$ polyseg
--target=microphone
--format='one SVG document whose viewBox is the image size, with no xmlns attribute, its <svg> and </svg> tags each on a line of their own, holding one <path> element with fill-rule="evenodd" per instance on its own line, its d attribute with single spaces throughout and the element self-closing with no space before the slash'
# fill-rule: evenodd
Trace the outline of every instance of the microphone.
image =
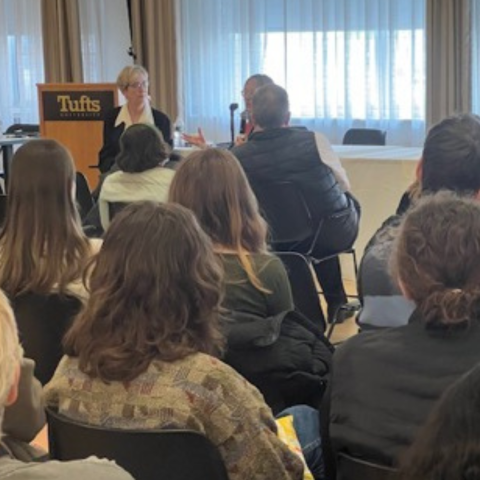
<svg viewBox="0 0 480 480">
<path fill-rule="evenodd" d="M 230 148 L 234 147 L 235 141 L 235 137 L 234 116 L 234 111 L 239 108 L 238 107 L 238 103 L 231 103 L 229 107 L 230 111 L 230 123 L 231 143 Z"/>
<path fill-rule="evenodd" d="M 244 135 L 246 131 L 246 128 L 247 122 L 249 119 L 249 114 L 247 110 L 243 110 L 245 111 L 242 111 L 240 116 L 241 118 L 239 134 Z"/>
</svg>

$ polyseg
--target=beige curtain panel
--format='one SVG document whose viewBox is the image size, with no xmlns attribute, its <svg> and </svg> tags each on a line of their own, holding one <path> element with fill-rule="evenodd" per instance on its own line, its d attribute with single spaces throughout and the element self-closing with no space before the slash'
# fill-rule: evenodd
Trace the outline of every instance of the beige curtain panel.
<svg viewBox="0 0 480 480">
<path fill-rule="evenodd" d="M 177 93 L 177 70 L 175 24 L 175 9 L 174 0 L 132 0 L 131 4 L 132 14 L 132 26 L 133 48 L 136 55 L 136 63 L 143 65 L 149 71 L 152 106 L 164 111 L 174 122 L 178 114 Z"/>
<path fill-rule="evenodd" d="M 457 113 L 463 113 L 471 110 L 471 94 L 472 90 L 471 73 L 471 23 L 470 19 L 471 11 L 470 2 L 465 0 L 427 0 L 427 17 L 426 21 L 427 43 L 427 83 L 426 87 L 427 103 L 426 113 L 427 119 L 427 126 L 431 126 L 447 116 Z"/>
<path fill-rule="evenodd" d="M 49 83 L 75 82 L 79 83 L 83 82 L 80 23 L 78 0 L 41 0 L 42 21 L 45 69 L 45 80 Z"/>
</svg>

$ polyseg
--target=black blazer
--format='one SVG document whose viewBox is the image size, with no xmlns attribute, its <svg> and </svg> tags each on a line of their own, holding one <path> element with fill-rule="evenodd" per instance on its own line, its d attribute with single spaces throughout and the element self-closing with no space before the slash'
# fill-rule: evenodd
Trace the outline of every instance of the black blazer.
<svg viewBox="0 0 480 480">
<path fill-rule="evenodd" d="M 98 167 L 102 173 L 108 172 L 115 162 L 115 158 L 119 151 L 119 139 L 125 128 L 125 124 L 123 122 L 119 125 L 115 127 L 115 121 L 120 111 L 121 107 L 117 107 L 105 113 L 103 133 L 103 139 L 104 143 L 102 148 L 99 153 Z M 155 125 L 162 133 L 165 141 L 172 147 L 173 144 L 170 119 L 167 115 L 160 111 L 152 108 L 152 113 Z"/>
</svg>

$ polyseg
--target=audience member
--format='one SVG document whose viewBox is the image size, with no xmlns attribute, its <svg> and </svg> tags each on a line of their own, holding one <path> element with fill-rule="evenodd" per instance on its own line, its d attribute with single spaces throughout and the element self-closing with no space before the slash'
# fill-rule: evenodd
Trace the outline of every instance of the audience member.
<svg viewBox="0 0 480 480">
<path fill-rule="evenodd" d="M 9 443 L 0 442 L 0 479 L 16 480 L 57 479 L 82 480 L 89 477 L 105 480 L 132 480 L 131 476 L 126 473 L 112 462 L 92 458 L 84 460 L 63 463 L 55 461 L 40 463 L 33 462 L 25 463 L 15 459 L 13 452 L 9 448 Z M 22 362 L 22 350 L 18 340 L 18 336 L 14 316 L 5 295 L 0 290 L 0 424 L 2 423 L 3 417 L 13 407 L 19 392 L 18 382 L 20 373 L 20 366 Z M 28 415 L 22 419 L 25 431 L 29 429 L 28 421 L 32 418 Z"/>
<path fill-rule="evenodd" d="M 259 88 L 265 85 L 274 84 L 273 80 L 268 76 L 264 74 L 255 74 L 246 79 L 242 93 L 245 103 L 245 109 L 241 114 L 241 121 L 239 135 L 236 137 L 235 144 L 240 145 L 244 143 L 254 128 L 252 116 L 252 101 L 255 91 Z M 202 129 L 200 127 L 196 135 L 183 134 L 183 138 L 190 144 L 204 149 L 207 145 Z"/>
<path fill-rule="evenodd" d="M 457 197 L 449 192 L 442 192 L 421 199 L 405 216 L 396 239 L 392 255 L 392 274 L 398 281 L 404 295 L 415 303 L 416 308 L 407 325 L 357 335 L 346 342 L 335 352 L 331 408 L 331 438 L 336 449 L 361 458 L 391 465 L 396 463 L 403 450 L 410 445 L 418 429 L 425 421 L 433 405 L 452 382 L 470 369 L 480 361 L 480 247 L 480 203 L 472 199 Z"/>
<path fill-rule="evenodd" d="M 213 241 L 214 250 L 221 258 L 225 273 L 225 293 L 222 305 L 229 310 L 253 314 L 263 318 L 293 309 L 294 305 L 287 273 L 281 261 L 266 249 L 267 225 L 260 215 L 257 202 L 238 160 L 229 151 L 218 149 L 207 149 L 194 152 L 187 157 L 180 166 L 172 183 L 169 197 L 170 201 L 183 205 L 194 212 L 201 226 Z"/>
<path fill-rule="evenodd" d="M 120 138 L 120 151 L 116 158 L 117 167 L 121 170 L 108 175 L 105 179 L 101 187 L 98 203 L 101 223 L 104 231 L 108 228 L 110 221 L 109 204 L 117 202 L 124 203 L 130 203 L 138 201 L 152 201 L 163 202 L 167 200 L 169 187 L 174 175 L 174 170 L 162 167 L 163 162 L 167 161 L 169 148 L 165 143 L 156 127 L 146 124 L 135 124 L 127 128 Z"/>
<path fill-rule="evenodd" d="M 293 183 L 303 195 L 315 223 L 319 224 L 326 217 L 340 211 L 348 211 L 341 224 L 337 222 L 334 232 L 325 224 L 313 253 L 316 257 L 324 257 L 351 247 L 356 238 L 358 231 L 359 209 L 358 204 L 348 192 L 349 184 L 345 171 L 324 135 L 301 128 L 288 127 L 290 116 L 288 94 L 283 88 L 276 85 L 267 85 L 258 89 L 253 98 L 253 109 L 252 114 L 255 128 L 247 143 L 234 148 L 232 152 L 239 160 L 254 190 L 260 189 L 265 185 L 288 181 Z M 334 258 L 315 265 L 315 270 L 328 304 L 329 319 L 333 318 L 339 306 L 346 303 L 346 296 L 343 286 L 338 258 Z M 292 250 L 299 247 L 292 245 Z M 308 239 L 309 244 L 314 240 Z"/>
<path fill-rule="evenodd" d="M 263 393 L 266 401 L 275 413 L 295 404 L 307 404 L 318 407 L 323 391 L 323 381 L 329 372 L 331 352 L 322 342 L 322 332 L 307 320 L 304 325 L 298 315 L 292 318 L 294 306 L 288 276 L 282 263 L 278 258 L 267 251 L 266 241 L 267 227 L 258 210 L 258 205 L 239 162 L 229 151 L 217 149 L 205 149 L 190 154 L 180 166 L 172 183 L 169 198 L 193 211 L 202 227 L 212 240 L 215 251 L 221 259 L 225 274 L 225 293 L 222 304 L 227 310 L 225 314 L 229 321 L 224 326 L 228 347 L 224 360 L 232 366 Z M 262 344 L 269 348 L 258 348 Z"/>
<path fill-rule="evenodd" d="M 430 414 L 426 423 L 420 430 L 414 442 L 402 459 L 400 476 L 401 480 L 427 480 L 450 479 L 477 480 L 480 476 L 480 366 L 477 366 L 458 380 L 446 390 Z"/>
<path fill-rule="evenodd" d="M 231 480 L 248 478 L 269 479 L 301 479 L 303 469 L 301 461 L 277 438 L 275 420 L 258 391 L 232 369 L 213 357 L 220 352 L 223 341 L 218 326 L 218 311 L 221 298 L 222 272 L 208 236 L 201 230 L 192 213 L 178 205 L 146 202 L 131 204 L 116 216 L 106 233 L 102 249 L 92 263 L 91 282 L 92 295 L 64 340 L 66 355 L 61 362 L 52 380 L 45 388 L 46 403 L 58 407 L 61 413 L 84 423 L 136 429 L 187 428 L 202 432 L 217 446 L 222 456 Z"/>
<path fill-rule="evenodd" d="M 83 299 L 87 296 L 82 280 L 85 264 L 89 257 L 99 249 L 101 241 L 87 239 L 82 231 L 79 217 L 75 203 L 75 170 L 72 158 L 67 149 L 54 140 L 41 139 L 29 141 L 15 152 L 12 165 L 5 223 L 0 232 L 0 287 L 11 297 L 28 292 L 46 294 L 56 291 L 75 295 Z"/>
<path fill-rule="evenodd" d="M 468 114 L 446 118 L 430 129 L 425 141 L 422 158 L 417 169 L 417 175 L 421 185 L 421 191 L 434 192 L 445 189 L 469 196 L 476 195 L 480 190 L 480 117 Z M 390 277 L 388 264 L 398 225 L 402 219 L 398 214 L 386 220 L 367 245 L 361 263 L 358 281 L 363 305 L 359 318 L 361 328 L 384 327 L 394 327 L 406 324 L 414 308 L 414 303 L 403 297 L 396 279 Z"/>
<path fill-rule="evenodd" d="M 117 85 L 127 102 L 121 107 L 117 107 L 106 113 L 104 120 L 103 140 L 104 144 L 99 153 L 99 168 L 102 174 L 108 172 L 115 163 L 115 158 L 119 151 L 119 142 L 121 135 L 131 124 L 144 123 L 155 125 L 161 132 L 165 141 L 172 147 L 173 143 L 170 118 L 162 112 L 151 107 L 148 91 L 149 83 L 148 72 L 140 65 L 125 66 L 117 77 Z"/>
</svg>

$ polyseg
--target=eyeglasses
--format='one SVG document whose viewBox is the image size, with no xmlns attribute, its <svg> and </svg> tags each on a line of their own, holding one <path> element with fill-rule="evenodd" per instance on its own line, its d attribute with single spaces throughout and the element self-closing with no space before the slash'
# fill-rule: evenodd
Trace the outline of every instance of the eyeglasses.
<svg viewBox="0 0 480 480">
<path fill-rule="evenodd" d="M 149 84 L 149 82 L 147 81 L 144 81 L 140 82 L 136 82 L 128 84 L 127 87 L 134 88 L 132 89 L 146 88 L 144 89 L 148 88 Z"/>
</svg>

